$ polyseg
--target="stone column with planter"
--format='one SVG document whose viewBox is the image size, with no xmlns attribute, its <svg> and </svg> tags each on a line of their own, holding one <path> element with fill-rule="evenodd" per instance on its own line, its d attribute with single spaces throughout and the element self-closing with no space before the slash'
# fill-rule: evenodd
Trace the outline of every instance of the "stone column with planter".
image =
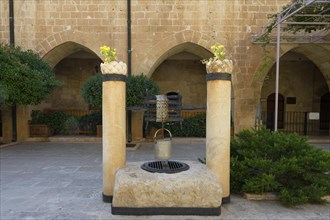
<svg viewBox="0 0 330 220">
<path fill-rule="evenodd" d="M 222 202 L 229 202 L 230 198 L 230 122 L 231 108 L 230 110 L 231 102 L 231 75 L 233 68 L 233 64 L 231 60 L 225 58 L 224 52 L 219 58 L 216 49 L 223 51 L 223 46 L 214 47 L 211 48 L 214 49 L 215 57 L 205 62 L 207 74 L 206 76 L 207 86 L 207 106 L 206 129 L 206 165 L 215 175 L 220 183 L 223 191 L 222 196 Z"/>
<path fill-rule="evenodd" d="M 101 64 L 101 70 L 103 79 L 102 94 L 102 116 L 103 126 L 102 130 L 103 146 L 103 202 L 112 202 L 115 177 L 115 174 L 118 169 L 125 167 L 126 163 L 126 83 L 127 67 L 125 63 L 115 61 L 114 58 L 116 54 L 111 54 L 112 52 L 109 47 L 101 47 L 101 51 L 102 53 L 102 48 L 108 53 L 102 54 L 106 56 L 106 62 Z"/>
</svg>

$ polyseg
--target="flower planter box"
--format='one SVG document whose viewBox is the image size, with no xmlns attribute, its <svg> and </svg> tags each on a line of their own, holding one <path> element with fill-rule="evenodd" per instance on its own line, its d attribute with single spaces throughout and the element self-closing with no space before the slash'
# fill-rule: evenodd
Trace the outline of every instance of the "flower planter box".
<svg viewBox="0 0 330 220">
<path fill-rule="evenodd" d="M 330 203 L 330 195 L 325 195 L 327 196 L 323 196 L 322 199 L 326 201 L 328 203 Z"/>
<path fill-rule="evenodd" d="M 30 137 L 49 137 L 50 135 L 50 130 L 48 126 L 44 124 L 37 124 L 35 125 L 29 125 L 29 131 Z"/>
<path fill-rule="evenodd" d="M 279 197 L 276 195 L 272 193 L 257 194 L 251 193 L 244 193 L 243 196 L 248 200 L 258 201 L 263 200 L 265 201 L 266 200 L 270 201 L 279 200 Z"/>
</svg>

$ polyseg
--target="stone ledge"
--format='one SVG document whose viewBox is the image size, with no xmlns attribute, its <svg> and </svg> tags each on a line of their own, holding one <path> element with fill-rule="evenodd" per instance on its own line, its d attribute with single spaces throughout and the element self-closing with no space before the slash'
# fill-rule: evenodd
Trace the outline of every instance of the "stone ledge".
<svg viewBox="0 0 330 220">
<path fill-rule="evenodd" d="M 206 166 L 198 162 L 188 161 L 182 161 L 190 166 L 189 170 L 178 173 L 169 174 L 161 173 L 151 173 L 141 169 L 142 162 L 129 163 L 126 167 L 117 171 L 115 178 L 115 182 L 112 207 L 140 208 L 155 208 L 159 207 L 166 208 L 172 207 L 177 208 L 220 208 L 222 197 L 222 191 L 221 187 L 213 173 L 206 168 Z"/>
<path fill-rule="evenodd" d="M 243 196 L 245 198 L 248 200 L 255 201 L 275 201 L 279 200 L 279 196 L 276 195 L 272 193 L 258 194 L 248 193 L 244 193 Z M 328 196 L 324 196 L 321 198 L 327 202 L 330 202 L 330 195 L 326 195 Z"/>
<path fill-rule="evenodd" d="M 243 195 L 247 200 L 258 201 L 265 200 L 263 201 L 269 200 L 267 201 L 272 201 L 279 200 L 279 197 L 276 195 L 272 193 L 257 194 L 249 193 L 244 193 Z"/>
</svg>

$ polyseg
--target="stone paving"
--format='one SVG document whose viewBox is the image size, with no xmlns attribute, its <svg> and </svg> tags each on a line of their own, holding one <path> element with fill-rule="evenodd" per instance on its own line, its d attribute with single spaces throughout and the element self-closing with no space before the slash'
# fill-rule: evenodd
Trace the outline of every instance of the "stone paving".
<svg viewBox="0 0 330 220">
<path fill-rule="evenodd" d="M 50 142 L 36 143 L 26 142 L 0 149 L 0 199 L 1 220 L 39 219 L 44 220 L 51 219 L 80 220 L 95 219 L 104 220 L 108 219 L 129 220 L 151 219 L 156 220 L 162 219 L 195 220 L 204 219 L 208 220 L 223 219 L 301 219 L 330 220 L 330 205 L 313 205 L 309 204 L 292 208 L 283 207 L 276 201 L 249 201 L 237 195 L 231 195 L 231 203 L 222 205 L 222 215 L 217 217 L 191 216 L 116 216 L 111 214 L 111 205 L 102 202 L 101 194 L 102 190 L 102 143 L 54 143 Z M 180 160 L 195 160 L 199 157 L 203 157 L 205 153 L 205 143 L 187 143 L 178 142 L 173 144 L 173 159 Z M 153 144 L 142 144 L 137 150 L 127 150 L 127 161 L 142 161 L 153 160 Z M 329 149 L 327 144 L 322 146 Z"/>
</svg>

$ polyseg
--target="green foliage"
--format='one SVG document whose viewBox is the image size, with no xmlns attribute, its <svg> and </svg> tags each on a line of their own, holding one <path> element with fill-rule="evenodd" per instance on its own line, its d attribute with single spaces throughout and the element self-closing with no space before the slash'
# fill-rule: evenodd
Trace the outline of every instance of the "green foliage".
<svg viewBox="0 0 330 220">
<path fill-rule="evenodd" d="M 89 130 L 93 132 L 94 133 L 96 133 L 96 126 L 98 125 L 102 125 L 102 112 L 95 112 L 81 117 L 79 120 L 79 125 L 82 130 Z"/>
<path fill-rule="evenodd" d="M 277 189 L 278 189 L 279 185 L 279 183 L 275 180 L 275 176 L 273 174 L 269 174 L 263 173 L 261 175 L 257 175 L 253 177 L 248 179 L 245 183 L 242 190 L 245 192 L 261 193 L 260 194 L 267 192 L 272 192 Z"/>
<path fill-rule="evenodd" d="M 180 122 L 166 122 L 164 125 L 165 128 L 169 129 L 174 137 L 205 137 L 206 135 L 206 113 L 201 113 L 192 117 L 186 118 L 183 120 L 182 125 L 182 130 L 181 127 Z M 158 122 L 151 122 L 150 125 L 152 127 L 160 128 L 162 127 L 162 123 Z"/>
<path fill-rule="evenodd" d="M 63 113 L 65 112 L 42 112 L 38 110 L 34 110 L 31 114 L 31 119 L 28 124 L 43 124 L 48 125 L 51 131 L 51 134 L 77 134 L 78 128 L 85 131 L 91 131 L 92 133 L 96 133 L 96 125 L 102 125 L 102 112 L 96 112 L 86 115 L 79 117 Z"/>
<path fill-rule="evenodd" d="M 281 203 L 288 206 L 302 204 L 307 202 L 316 203 L 322 202 L 321 197 L 330 193 L 330 175 L 326 173 L 330 171 L 330 153 L 324 150 L 316 148 L 308 144 L 306 138 L 300 136 L 296 134 L 287 134 L 279 132 L 273 132 L 263 127 L 258 130 L 244 130 L 238 133 L 236 139 L 231 141 L 231 190 L 238 193 L 243 192 L 261 193 L 270 192 L 279 194 Z"/>
<path fill-rule="evenodd" d="M 132 76 L 127 78 L 126 87 L 126 106 L 132 107 L 133 106 L 143 106 L 143 99 L 148 96 L 159 94 L 159 88 L 155 82 L 151 79 L 146 77 L 145 75 L 141 74 L 142 75 Z M 97 74 L 87 79 L 81 89 L 81 94 L 85 101 L 87 103 L 93 107 L 100 108 L 102 107 L 102 74 Z"/>
<path fill-rule="evenodd" d="M 159 94 L 159 88 L 155 82 L 150 78 L 142 74 L 128 77 L 126 84 L 126 106 L 130 107 L 137 106 L 143 106 L 143 100 L 145 97 Z"/>
<path fill-rule="evenodd" d="M 86 103 L 88 103 L 90 106 L 101 109 L 102 105 L 102 76 L 101 74 L 97 74 L 93 76 L 92 76 L 86 80 L 81 88 L 81 95 Z"/>
<path fill-rule="evenodd" d="M 321 30 L 327 28 L 327 24 L 326 23 L 330 22 L 330 17 L 329 19 L 330 12 L 324 5 L 324 3 L 314 3 L 308 6 L 309 10 L 302 10 L 296 11 L 301 8 L 306 3 L 296 1 L 296 2 L 287 4 L 289 5 L 284 6 L 282 11 L 277 13 L 267 15 L 267 17 L 270 21 L 265 29 L 265 33 L 257 39 L 259 41 L 269 45 L 270 39 L 269 35 L 276 26 L 275 25 L 278 21 L 278 16 L 288 15 L 294 12 L 297 13 L 289 17 L 284 21 L 289 22 L 297 22 L 294 24 L 288 24 L 284 27 L 284 31 L 295 33 L 299 31 L 303 31 L 307 33 L 310 33 L 314 31 Z M 322 14 L 324 16 L 314 16 L 312 15 Z M 297 14 L 300 16 L 295 16 Z M 304 22 L 308 22 L 304 24 Z"/>
<path fill-rule="evenodd" d="M 254 76 L 262 78 L 265 77 L 265 79 L 268 79 L 267 74 L 266 77 L 265 75 L 269 70 L 271 62 L 272 64 L 273 59 L 270 54 L 270 51 L 266 49 L 265 45 L 263 48 L 263 56 L 261 65 L 258 67 L 254 74 Z"/>
<path fill-rule="evenodd" d="M 79 121 L 77 117 L 71 115 L 67 117 L 63 124 L 63 133 L 66 134 L 70 135 L 77 134 L 79 129 Z"/>
<path fill-rule="evenodd" d="M 20 47 L 13 47 L 6 45 L 0 44 L 0 96 L 2 96 L 2 105 L 11 105 L 15 104 L 24 105 L 34 105 L 39 104 L 57 87 L 62 84 L 56 78 L 50 66 L 45 62 L 34 52 L 32 50 L 22 51 Z"/>
<path fill-rule="evenodd" d="M 62 112 L 54 112 L 44 113 L 40 111 L 32 111 L 31 115 L 31 119 L 29 123 L 30 124 L 44 124 L 48 125 L 50 129 L 52 134 L 59 134 L 63 132 L 64 124 L 68 118 L 69 116 Z"/>
<path fill-rule="evenodd" d="M 283 29 L 286 31 L 295 33 L 301 30 L 306 31 L 304 32 L 310 33 L 314 31 L 321 30 L 327 27 L 327 25 L 325 24 L 310 24 L 310 22 L 325 22 L 323 23 L 330 22 L 329 14 L 330 16 L 330 11 L 325 9 L 325 5 L 321 3 L 315 3 L 310 6 L 308 6 L 312 8 L 310 10 L 306 10 L 302 13 L 299 14 L 302 16 L 293 16 L 287 19 L 287 21 L 294 22 L 309 22 L 309 24 L 301 24 L 297 25 L 289 24 Z M 295 11 L 303 6 L 303 3 L 299 3 L 290 8 L 290 5 L 283 7 L 283 11 L 290 9 L 291 12 Z M 315 15 L 316 14 L 320 14 L 321 12 L 323 16 L 310 16 L 311 14 Z"/>
<path fill-rule="evenodd" d="M 302 189 L 287 189 L 285 188 L 281 191 L 280 196 L 280 201 L 283 205 L 288 206 L 296 205 L 300 205 L 308 202 L 308 197 L 304 195 L 304 193 Z"/>
</svg>

